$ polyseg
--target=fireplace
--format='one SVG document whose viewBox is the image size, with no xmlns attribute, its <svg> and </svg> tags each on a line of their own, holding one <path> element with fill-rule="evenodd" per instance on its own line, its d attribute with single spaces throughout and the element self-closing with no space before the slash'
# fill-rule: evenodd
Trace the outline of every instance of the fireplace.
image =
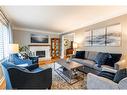
<svg viewBox="0 0 127 95">
<path fill-rule="evenodd" d="M 45 57 L 45 51 L 36 51 L 36 56 L 43 57 Z"/>
<path fill-rule="evenodd" d="M 39 60 L 43 60 L 47 59 L 47 60 L 51 59 L 50 52 L 50 46 L 36 45 L 31 45 L 29 46 L 30 50 L 30 52 L 31 50 L 33 54 L 34 52 L 35 56 L 39 56 Z"/>
</svg>

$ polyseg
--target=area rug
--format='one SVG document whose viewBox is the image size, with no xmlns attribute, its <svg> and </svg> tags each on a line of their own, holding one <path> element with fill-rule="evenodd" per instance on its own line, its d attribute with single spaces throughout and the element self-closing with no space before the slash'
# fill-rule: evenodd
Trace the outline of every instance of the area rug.
<svg viewBox="0 0 127 95">
<path fill-rule="evenodd" d="M 61 90 L 65 90 L 69 89 L 72 90 L 70 89 L 74 90 L 78 89 L 76 90 L 81 89 L 86 89 L 86 74 L 85 74 L 81 77 L 79 77 L 79 81 L 73 84 L 70 84 L 65 81 L 60 75 L 55 72 L 57 71 L 54 71 L 54 63 L 52 64 L 43 65 L 42 68 L 52 68 L 52 85 L 51 89 Z"/>
</svg>

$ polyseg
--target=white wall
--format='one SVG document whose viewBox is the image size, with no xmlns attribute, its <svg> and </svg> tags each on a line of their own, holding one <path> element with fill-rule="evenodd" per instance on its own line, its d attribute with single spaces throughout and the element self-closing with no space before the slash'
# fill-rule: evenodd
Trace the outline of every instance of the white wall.
<svg viewBox="0 0 127 95">
<path fill-rule="evenodd" d="M 74 31 L 71 31 L 75 33 L 75 41 L 79 43 L 79 48 L 78 50 L 94 51 L 108 52 L 117 53 L 127 53 L 127 15 L 122 15 L 124 16 L 121 16 L 111 19 L 101 22 L 96 24 L 81 28 L 82 29 L 78 29 Z M 111 47 L 107 46 L 101 47 L 94 47 L 96 46 L 92 47 L 85 47 L 84 44 L 85 40 L 84 35 L 85 35 L 85 31 L 88 31 L 90 29 L 94 29 L 107 26 L 109 25 L 116 24 L 116 23 L 120 23 L 121 25 L 122 36 L 121 39 L 122 39 L 121 42 L 121 46 L 117 47 Z"/>
<path fill-rule="evenodd" d="M 71 46 L 71 41 L 74 41 L 74 37 L 75 37 L 74 33 L 72 33 L 64 35 L 64 43 L 65 45 L 65 40 L 69 41 L 68 42 L 68 45 L 66 47 L 64 44 L 64 55 L 66 55 L 66 49 L 70 48 Z"/>
<path fill-rule="evenodd" d="M 59 38 L 59 35 L 58 34 L 44 33 L 43 31 L 41 32 L 37 32 L 25 31 L 17 30 L 13 30 L 13 39 L 14 43 L 17 43 L 21 46 L 33 45 L 32 44 L 30 41 L 30 37 L 32 33 L 37 34 L 48 34 L 50 38 Z M 50 41 L 50 39 L 48 40 Z M 50 42 L 48 43 L 50 44 Z M 39 44 L 40 44 L 40 43 L 39 42 Z"/>
</svg>

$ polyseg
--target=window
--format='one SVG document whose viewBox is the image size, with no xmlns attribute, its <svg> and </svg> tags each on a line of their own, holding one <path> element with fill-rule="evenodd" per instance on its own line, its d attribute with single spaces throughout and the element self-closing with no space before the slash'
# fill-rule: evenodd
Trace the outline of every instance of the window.
<svg viewBox="0 0 127 95">
<path fill-rule="evenodd" d="M 8 56 L 9 54 L 8 50 L 9 38 L 9 31 L 7 26 L 1 22 L 0 23 L 0 60 L 4 59 L 3 58 Z"/>
</svg>

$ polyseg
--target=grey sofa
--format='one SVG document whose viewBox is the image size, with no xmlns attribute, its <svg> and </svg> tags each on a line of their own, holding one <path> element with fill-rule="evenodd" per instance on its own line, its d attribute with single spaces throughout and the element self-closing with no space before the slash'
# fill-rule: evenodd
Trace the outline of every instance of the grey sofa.
<svg viewBox="0 0 127 95">
<path fill-rule="evenodd" d="M 118 83 L 116 83 L 113 81 L 109 79 L 102 77 L 96 75 L 91 73 L 88 73 L 87 76 L 87 89 L 111 89 L 109 90 L 114 89 L 127 89 L 127 77 L 123 79 Z"/>
<path fill-rule="evenodd" d="M 117 57 L 115 58 L 109 59 L 114 62 L 113 66 L 109 65 L 112 63 L 108 63 L 108 60 L 106 64 L 101 65 L 101 67 L 98 67 L 95 61 L 91 60 L 95 57 L 96 57 L 99 52 L 89 51 L 85 51 L 85 53 L 84 58 L 79 59 L 81 58 L 75 58 L 75 56 L 74 54 L 70 60 L 73 61 L 77 62 L 84 65 L 84 67 L 82 68 L 80 68 L 80 70 L 86 73 L 92 73 L 96 74 L 102 71 L 102 69 L 113 71 L 114 69 L 117 70 L 127 67 L 127 63 L 122 60 L 124 58 L 121 56 L 118 58 Z M 114 56 L 118 55 L 123 55 L 121 54 L 115 54 L 109 53 L 109 54 Z"/>
</svg>

